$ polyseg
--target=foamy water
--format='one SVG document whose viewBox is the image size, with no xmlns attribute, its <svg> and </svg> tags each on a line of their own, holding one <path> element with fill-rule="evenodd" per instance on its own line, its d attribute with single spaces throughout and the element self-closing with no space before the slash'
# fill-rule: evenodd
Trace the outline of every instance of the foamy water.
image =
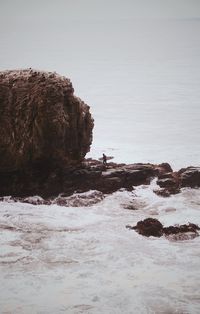
<svg viewBox="0 0 200 314">
<path fill-rule="evenodd" d="M 0 275 L 1 279 L 0 294 L 0 313 L 89 313 L 93 314 L 102 313 L 187 313 L 198 314 L 200 310 L 200 291 L 199 287 L 200 273 L 199 269 L 200 257 L 199 250 L 200 238 L 184 241 L 174 242 L 164 238 L 146 238 L 124 227 L 128 224 L 134 225 L 138 220 L 148 217 L 158 218 L 164 225 L 192 222 L 200 225 L 200 191 L 193 189 L 183 189 L 181 194 L 172 196 L 168 198 L 161 198 L 153 193 L 156 182 L 152 182 L 151 186 L 138 186 L 134 192 L 120 191 L 108 196 L 102 202 L 90 207 L 60 207 L 56 205 L 46 206 L 34 206 L 29 204 L 0 202 L 0 244 L 1 248 L 0 261 Z M 125 208 L 131 204 L 139 210 L 132 211 Z"/>
</svg>

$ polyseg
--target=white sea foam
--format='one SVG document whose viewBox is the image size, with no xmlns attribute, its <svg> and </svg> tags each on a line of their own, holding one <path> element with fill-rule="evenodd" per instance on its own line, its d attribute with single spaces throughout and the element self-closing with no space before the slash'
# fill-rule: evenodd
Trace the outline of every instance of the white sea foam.
<svg viewBox="0 0 200 314">
<path fill-rule="evenodd" d="M 0 305 L 1 313 L 88 313 L 142 313 L 199 313 L 200 309 L 199 286 L 200 275 L 199 268 L 200 258 L 199 249 L 200 239 L 172 242 L 165 238 L 146 238 L 139 235 L 134 231 L 124 228 L 128 224 L 134 225 L 139 220 L 152 216 L 152 209 L 157 212 L 157 218 L 165 225 L 191 222 L 200 224 L 200 190 L 188 189 L 183 189 L 181 194 L 172 196 L 168 198 L 162 198 L 153 193 L 155 182 L 150 185 L 138 187 L 132 193 L 122 190 L 108 196 L 97 204 L 90 207 L 62 207 L 55 205 L 36 205 L 0 202 L 0 273 L 1 279 L 0 296 Z M 129 210 L 124 208 L 133 201 L 138 210 Z M 175 210 L 166 210 L 171 207 Z"/>
</svg>

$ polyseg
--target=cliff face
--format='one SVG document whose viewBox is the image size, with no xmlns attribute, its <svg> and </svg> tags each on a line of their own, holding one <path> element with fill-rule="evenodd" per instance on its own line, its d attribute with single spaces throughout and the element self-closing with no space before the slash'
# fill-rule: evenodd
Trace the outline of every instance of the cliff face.
<svg viewBox="0 0 200 314">
<path fill-rule="evenodd" d="M 29 69 L 28 70 L 8 71 L 0 72 L 0 172 L 17 171 L 26 168 L 38 168 L 42 170 L 49 167 L 53 167 L 78 163 L 84 158 L 85 154 L 89 151 L 92 138 L 93 120 L 89 111 L 89 107 L 80 99 L 73 95 L 74 91 L 70 80 L 55 73 L 36 71 Z"/>
</svg>

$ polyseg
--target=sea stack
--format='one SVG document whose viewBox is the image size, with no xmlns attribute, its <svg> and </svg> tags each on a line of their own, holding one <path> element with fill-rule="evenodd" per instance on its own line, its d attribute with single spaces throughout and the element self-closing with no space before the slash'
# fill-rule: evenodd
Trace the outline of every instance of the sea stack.
<svg viewBox="0 0 200 314">
<path fill-rule="evenodd" d="M 68 184 L 72 190 L 74 185 L 68 180 L 70 170 L 68 169 L 79 167 L 86 154 L 89 150 L 92 141 L 93 119 L 90 113 L 89 108 L 82 100 L 74 95 L 74 90 L 72 84 L 68 78 L 61 76 L 56 73 L 39 71 L 31 69 L 21 70 L 13 70 L 0 72 L 0 195 L 40 195 L 47 196 L 59 194 L 63 189 L 63 182 L 67 179 Z"/>
<path fill-rule="evenodd" d="M 24 70 L 15 70 L 0 72 L 0 172 L 7 172 L 18 171 L 35 168 L 42 171 L 48 168 L 60 167 L 72 164 L 78 164 L 90 149 L 90 145 L 92 141 L 93 120 L 90 113 L 89 108 L 82 100 L 74 95 L 74 90 L 70 80 L 55 73 L 38 71 L 30 69 Z"/>
</svg>

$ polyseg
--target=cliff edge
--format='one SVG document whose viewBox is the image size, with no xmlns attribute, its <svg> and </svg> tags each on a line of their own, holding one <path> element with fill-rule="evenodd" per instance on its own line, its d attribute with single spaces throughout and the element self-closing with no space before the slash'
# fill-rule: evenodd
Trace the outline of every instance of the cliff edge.
<svg viewBox="0 0 200 314">
<path fill-rule="evenodd" d="M 89 111 L 89 106 L 74 95 L 74 90 L 70 80 L 55 73 L 38 71 L 30 69 L 24 70 L 15 70 L 0 72 L 0 172 L 22 171 L 25 169 L 37 169 L 43 171 L 48 168 L 62 167 L 63 165 L 78 164 L 89 150 L 92 139 L 93 120 Z"/>
</svg>

